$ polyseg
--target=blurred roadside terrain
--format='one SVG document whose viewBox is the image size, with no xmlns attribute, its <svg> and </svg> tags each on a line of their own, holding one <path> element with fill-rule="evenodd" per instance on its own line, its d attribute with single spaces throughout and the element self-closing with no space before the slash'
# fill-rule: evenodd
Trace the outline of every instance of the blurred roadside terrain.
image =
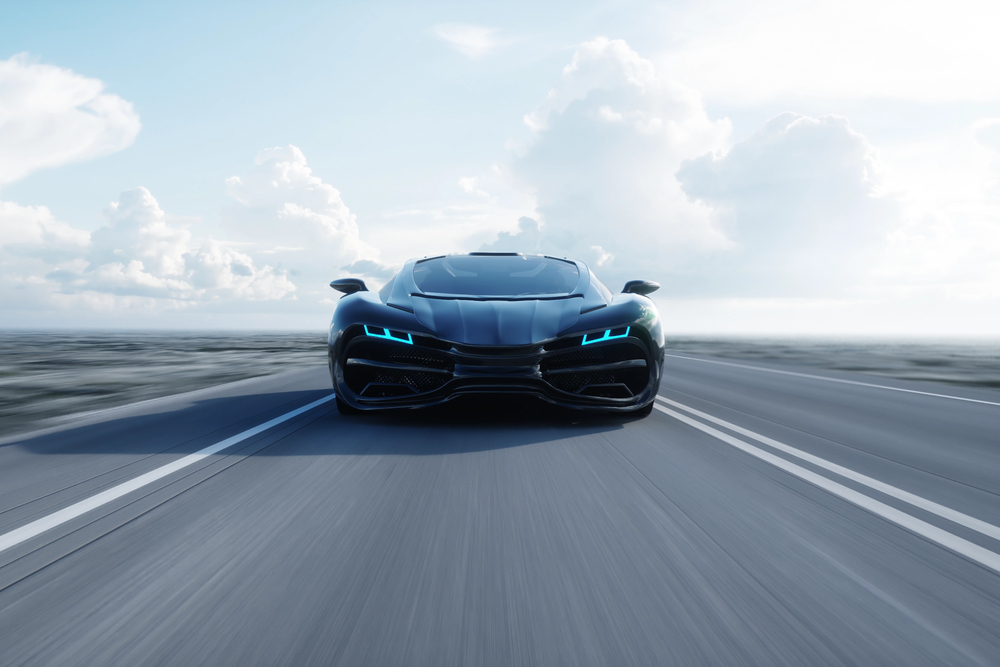
<svg viewBox="0 0 1000 667">
<path fill-rule="evenodd" d="M 883 377 L 916 381 L 928 381 L 975 387 L 1000 389 L 1000 340 L 906 341 L 892 342 L 887 340 L 796 338 L 723 338 L 667 337 L 667 353 L 699 355 L 766 363 L 784 363 L 830 370 L 858 372 Z"/>
<path fill-rule="evenodd" d="M 326 336 L 325 332 L 271 333 L 213 332 L 138 332 L 0 331 L 0 436 L 56 425 L 79 414 L 301 367 L 326 364 Z M 902 342 L 852 340 L 680 337 L 668 337 L 668 352 L 758 362 L 783 363 L 834 370 L 860 372 L 877 376 L 1000 389 L 1000 341 Z"/>
<path fill-rule="evenodd" d="M 31 429 L 52 426 L 79 414 L 306 366 L 324 365 L 326 361 L 326 332 L 291 333 L 191 332 L 0 331 L 0 437 Z"/>
</svg>

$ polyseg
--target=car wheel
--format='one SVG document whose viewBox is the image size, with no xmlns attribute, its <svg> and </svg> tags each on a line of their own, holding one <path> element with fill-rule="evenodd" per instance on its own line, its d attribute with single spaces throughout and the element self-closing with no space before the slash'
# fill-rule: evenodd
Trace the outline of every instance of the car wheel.
<svg viewBox="0 0 1000 667">
<path fill-rule="evenodd" d="M 344 401 L 338 396 L 336 398 L 336 404 L 339 414 L 346 416 L 360 414 L 361 411 L 351 406 Z"/>
</svg>

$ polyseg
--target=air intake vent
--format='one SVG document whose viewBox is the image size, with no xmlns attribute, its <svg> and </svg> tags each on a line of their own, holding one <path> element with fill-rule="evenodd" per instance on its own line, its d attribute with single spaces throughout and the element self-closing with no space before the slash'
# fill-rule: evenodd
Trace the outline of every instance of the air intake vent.
<svg viewBox="0 0 1000 667">
<path fill-rule="evenodd" d="M 373 398 L 403 396 L 429 392 L 439 388 L 452 378 L 453 364 L 448 357 L 435 350 L 389 341 L 376 340 L 366 337 L 357 337 L 350 342 L 347 349 L 344 370 L 345 382 L 349 388 L 361 396 Z"/>
<path fill-rule="evenodd" d="M 596 345 L 590 348 L 577 348 L 554 354 L 544 360 L 541 367 L 543 376 L 553 387 L 566 392 L 605 398 L 627 398 L 639 394 L 649 382 L 649 369 L 644 351 L 640 346 L 629 342 Z"/>
<path fill-rule="evenodd" d="M 347 352 L 347 357 L 421 367 L 442 370 L 451 370 L 452 362 L 447 356 L 435 350 L 413 345 L 400 344 L 389 341 L 382 341 L 365 337 L 360 337 L 352 340 Z"/>
<path fill-rule="evenodd" d="M 606 387 L 614 385 L 619 387 L 613 391 L 616 395 L 607 397 L 624 398 L 638 394 L 646 386 L 649 377 L 648 368 L 644 365 L 639 367 L 613 369 L 607 370 L 576 370 L 545 376 L 549 383 L 558 389 L 572 393 L 607 396 L 607 391 Z M 630 392 L 622 397 L 622 388 Z"/>
<path fill-rule="evenodd" d="M 613 343 L 585 347 L 576 347 L 564 352 L 554 353 L 543 361 L 542 371 L 546 371 L 619 362 L 628 360 L 645 359 L 645 353 L 638 345 L 630 343 Z"/>
</svg>

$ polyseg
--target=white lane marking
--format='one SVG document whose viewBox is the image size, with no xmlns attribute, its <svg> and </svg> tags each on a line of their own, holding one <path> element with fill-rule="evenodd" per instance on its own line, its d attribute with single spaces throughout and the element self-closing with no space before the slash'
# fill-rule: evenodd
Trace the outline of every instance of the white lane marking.
<svg viewBox="0 0 1000 667">
<path fill-rule="evenodd" d="M 106 490 L 0 536 L 0 553 L 25 541 L 139 489 L 262 432 L 302 414 L 335 398 L 335 393 L 294 410 L 158 468 Z"/>
<path fill-rule="evenodd" d="M 750 365 L 696 358 L 671 354 L 664 354 L 668 357 L 753 370 L 790 376 L 806 378 L 844 384 L 916 394 L 967 402 L 1000 406 L 1000 402 L 968 398 L 889 386 L 802 373 L 767 368 Z"/>
<path fill-rule="evenodd" d="M 1000 540 L 1000 527 L 998 527 L 903 490 L 795 448 L 672 400 L 658 395 L 659 400 L 740 434 L 756 440 L 773 448 L 827 470 L 953 522 L 964 526 L 994 539 Z"/>
<path fill-rule="evenodd" d="M 655 408 L 740 450 L 804 480 L 863 509 L 883 518 L 967 558 L 1000 573 L 1000 555 L 890 506 L 745 442 L 685 415 L 655 403 Z"/>
</svg>

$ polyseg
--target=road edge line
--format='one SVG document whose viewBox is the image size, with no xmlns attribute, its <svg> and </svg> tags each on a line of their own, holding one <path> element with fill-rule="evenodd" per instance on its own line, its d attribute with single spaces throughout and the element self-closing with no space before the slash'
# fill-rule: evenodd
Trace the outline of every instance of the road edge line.
<svg viewBox="0 0 1000 667">
<path fill-rule="evenodd" d="M 656 409 L 729 445 L 803 480 L 848 502 L 985 567 L 1000 574 L 1000 555 L 976 544 L 890 506 L 741 440 L 664 406 L 654 403 Z"/>
<path fill-rule="evenodd" d="M 772 448 L 822 468 L 913 506 L 970 529 L 993 539 L 1000 540 L 1000 528 L 989 523 L 911 493 L 848 468 L 844 467 L 775 440 L 695 409 L 657 394 L 657 399 L 735 432 L 758 441 Z"/>
<path fill-rule="evenodd" d="M 773 369 L 744 364 L 699 358 L 665 353 L 667 357 L 699 362 L 714 364 L 778 374 L 844 384 L 902 392 L 974 403 L 1000 406 L 999 402 L 948 395 L 863 382 L 796 372 Z"/>
<path fill-rule="evenodd" d="M 28 540 L 122 497 L 182 469 L 187 467 L 286 421 L 298 416 L 334 399 L 336 394 L 332 393 L 324 397 L 188 455 L 98 493 L 1 535 L 0 536 L 0 554 Z"/>
</svg>

